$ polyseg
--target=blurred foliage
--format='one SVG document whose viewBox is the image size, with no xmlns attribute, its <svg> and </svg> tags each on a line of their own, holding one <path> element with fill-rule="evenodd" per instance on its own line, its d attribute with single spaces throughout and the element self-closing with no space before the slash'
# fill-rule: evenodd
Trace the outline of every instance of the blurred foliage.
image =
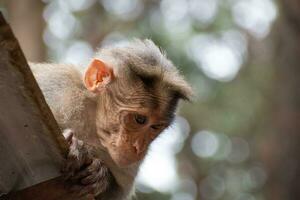
<svg viewBox="0 0 300 200">
<path fill-rule="evenodd" d="M 188 124 L 182 132 L 188 132 L 186 137 L 177 137 L 184 142 L 182 146 L 174 155 L 176 159 L 175 166 L 178 179 L 165 190 L 159 192 L 142 180 L 138 185 L 137 199 L 161 199 L 184 200 L 201 199 L 206 200 L 261 200 L 265 199 L 262 192 L 267 178 L 267 173 L 259 158 L 260 146 L 263 135 L 270 132 L 266 126 L 270 109 L 270 101 L 272 90 L 274 69 L 271 62 L 272 52 L 269 35 L 271 27 L 277 16 L 276 3 L 271 0 L 157 0 L 75 0 L 44 0 L 43 17 L 46 23 L 43 38 L 47 48 L 48 55 L 45 59 L 49 61 L 65 62 L 85 64 L 91 57 L 95 49 L 116 42 L 125 42 L 135 37 L 140 38 L 150 38 L 163 49 L 167 52 L 168 57 L 175 63 L 193 86 L 196 94 L 191 103 L 183 103 L 179 114 L 187 120 Z M 164 169 L 158 165 L 155 170 Z M 166 172 L 157 171 L 158 175 Z"/>
</svg>

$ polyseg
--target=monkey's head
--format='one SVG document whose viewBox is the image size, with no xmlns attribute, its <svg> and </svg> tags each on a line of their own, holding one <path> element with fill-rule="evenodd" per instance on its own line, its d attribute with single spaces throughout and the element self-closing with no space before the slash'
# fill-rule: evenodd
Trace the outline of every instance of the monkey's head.
<svg viewBox="0 0 300 200">
<path fill-rule="evenodd" d="M 188 100 L 192 93 L 191 87 L 185 81 L 176 68 L 161 52 L 157 46 L 150 40 L 136 40 L 122 47 L 110 47 L 102 49 L 98 52 L 85 73 L 84 82 L 87 89 L 97 94 L 98 102 L 96 117 L 97 133 L 103 146 L 107 149 L 110 155 L 116 164 L 121 167 L 127 166 L 135 163 L 143 159 L 150 144 L 163 130 L 169 126 L 173 119 L 179 99 Z"/>
</svg>

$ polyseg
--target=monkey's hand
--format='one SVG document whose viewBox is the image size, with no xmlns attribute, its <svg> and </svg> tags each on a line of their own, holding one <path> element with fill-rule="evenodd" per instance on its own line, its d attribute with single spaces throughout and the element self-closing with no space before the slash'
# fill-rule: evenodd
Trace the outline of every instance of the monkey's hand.
<svg viewBox="0 0 300 200">
<path fill-rule="evenodd" d="M 113 177 L 110 171 L 104 164 L 100 159 L 93 157 L 91 151 L 91 147 L 86 144 L 82 141 L 76 138 L 71 130 L 67 128 L 63 133 L 70 146 L 68 156 L 64 165 L 62 169 L 65 179 L 71 183 L 71 190 L 75 192 L 80 196 L 83 196 L 89 194 L 96 196 L 107 190 L 113 181 Z"/>
</svg>

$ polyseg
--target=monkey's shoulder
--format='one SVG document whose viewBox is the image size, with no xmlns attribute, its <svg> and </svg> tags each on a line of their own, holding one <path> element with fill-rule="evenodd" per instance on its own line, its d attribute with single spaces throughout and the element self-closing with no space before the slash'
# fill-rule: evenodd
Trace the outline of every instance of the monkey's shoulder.
<svg viewBox="0 0 300 200">
<path fill-rule="evenodd" d="M 84 106 L 84 102 L 87 97 L 84 87 L 81 74 L 73 65 L 57 64 L 41 63 L 37 64 L 31 63 L 29 64 L 38 84 L 44 95 L 46 100 L 57 120 L 60 124 L 65 121 L 70 119 L 74 115 L 82 110 Z"/>
<path fill-rule="evenodd" d="M 34 75 L 38 78 L 40 77 L 49 79 L 52 78 L 56 79 L 56 81 L 72 80 L 73 81 L 77 82 L 82 80 L 82 76 L 75 66 L 70 64 L 65 64 L 45 63 L 29 63 L 29 65 Z"/>
</svg>

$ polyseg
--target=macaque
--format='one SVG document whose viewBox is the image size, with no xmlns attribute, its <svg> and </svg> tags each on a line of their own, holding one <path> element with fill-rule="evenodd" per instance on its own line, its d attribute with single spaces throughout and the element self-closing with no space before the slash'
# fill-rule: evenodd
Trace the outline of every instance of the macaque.
<svg viewBox="0 0 300 200">
<path fill-rule="evenodd" d="M 174 66 L 151 40 L 134 40 L 125 45 L 119 47 L 113 46 L 100 49 L 91 61 L 84 74 L 80 73 L 75 66 L 64 64 L 30 64 L 31 68 L 42 91 L 55 117 L 61 128 L 66 139 L 70 145 L 69 155 L 62 170 L 67 180 L 74 184 L 72 188 L 80 195 L 92 195 L 97 199 L 113 200 L 129 199 L 134 192 L 134 181 L 141 163 L 147 152 L 148 147 L 157 136 L 170 125 L 174 117 L 179 99 L 188 100 L 192 94 L 191 88 Z"/>
</svg>

